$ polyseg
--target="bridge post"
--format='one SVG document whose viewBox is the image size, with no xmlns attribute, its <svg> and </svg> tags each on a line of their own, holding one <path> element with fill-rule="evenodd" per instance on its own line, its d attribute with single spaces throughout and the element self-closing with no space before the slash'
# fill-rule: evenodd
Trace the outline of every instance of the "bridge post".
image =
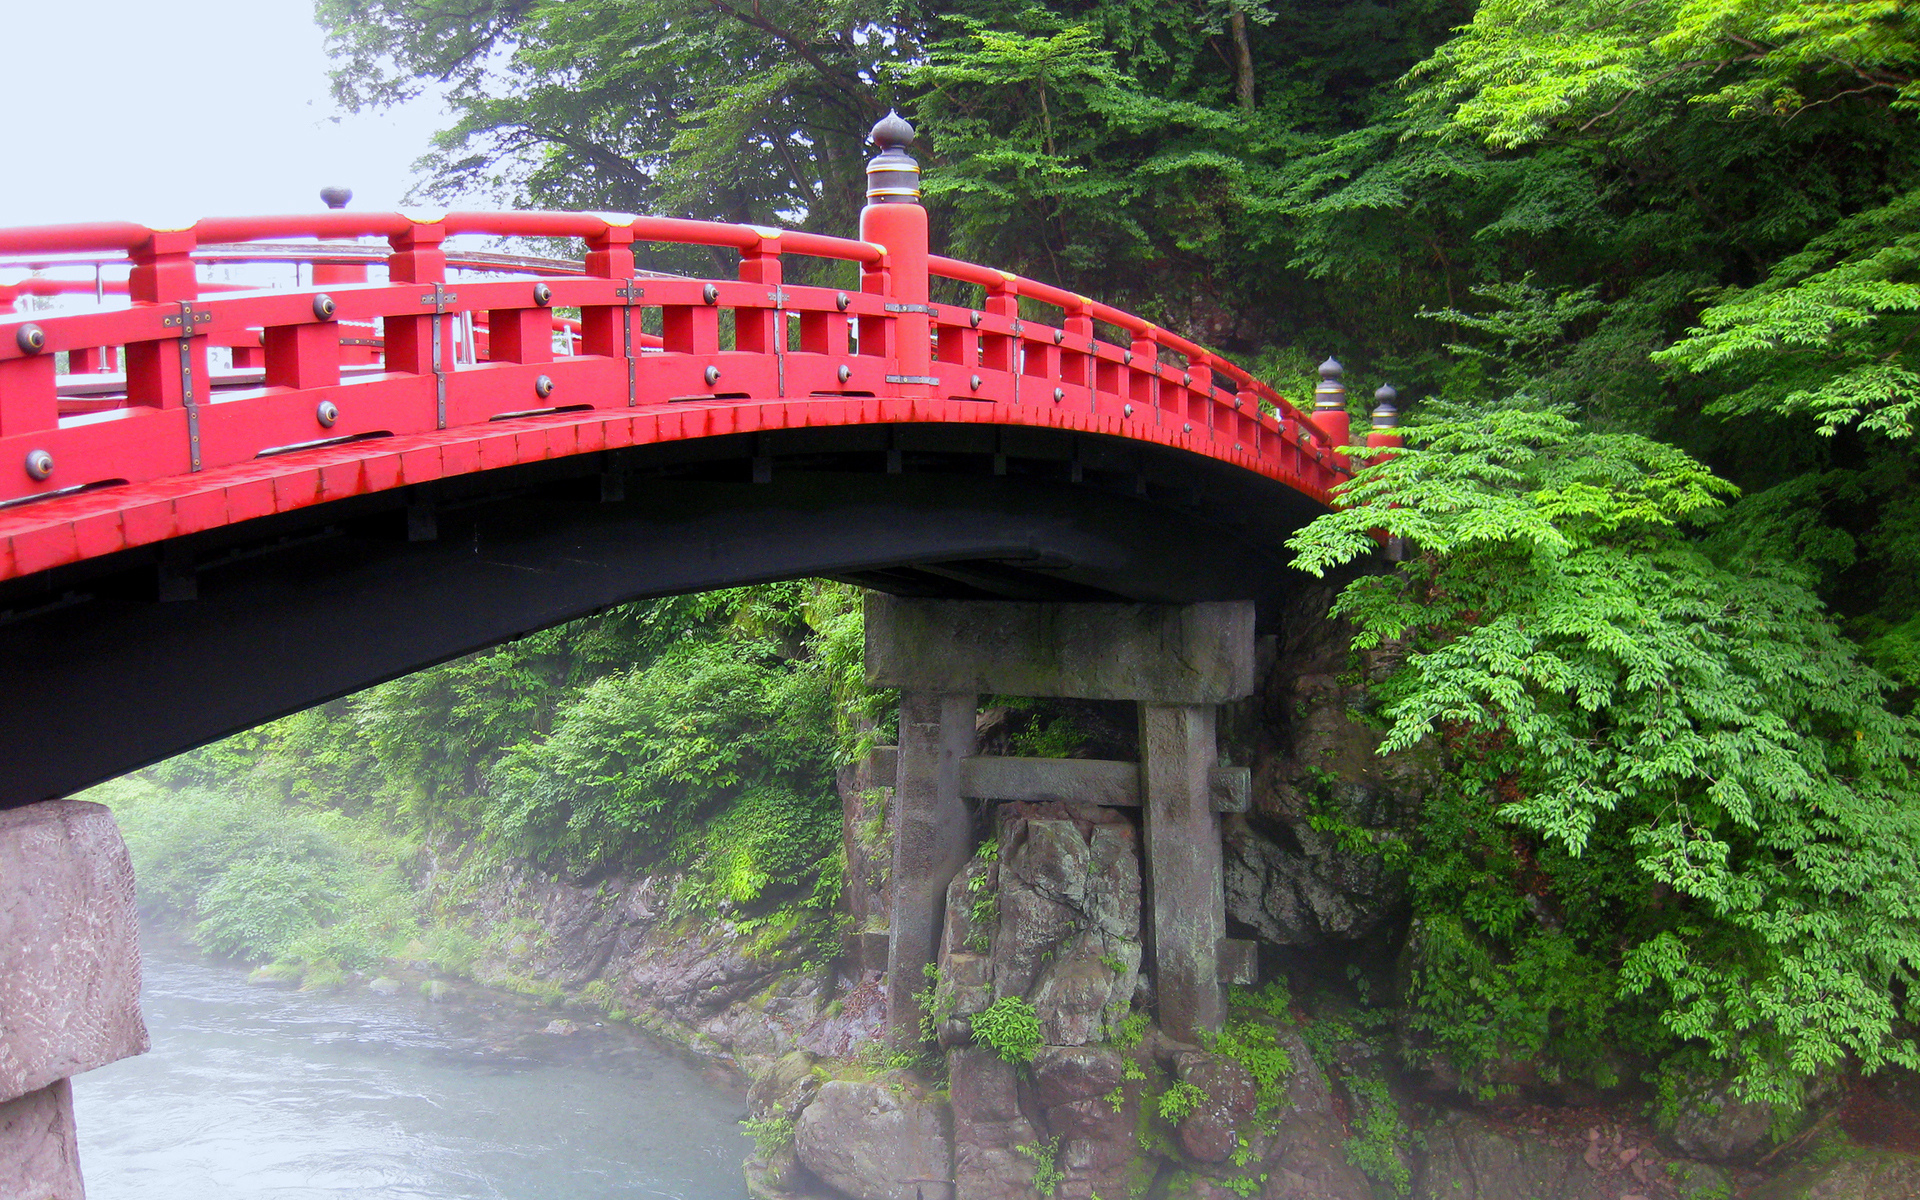
<svg viewBox="0 0 1920 1200">
<path fill-rule="evenodd" d="M 860 238 L 888 249 L 883 285 L 895 337 L 886 350 L 898 366 L 888 380 L 905 397 L 925 397 L 933 394 L 929 282 L 929 241 L 927 212 L 920 204 L 919 164 L 905 151 L 916 135 L 911 125 L 893 111 L 874 125 L 869 138 L 880 151 L 868 164 L 868 203 L 861 212 Z M 867 327 L 863 321 L 861 353 L 870 353 Z"/>
<path fill-rule="evenodd" d="M 921 1042 L 916 991 L 933 952 L 948 886 L 969 857 L 973 820 L 964 798 L 1033 799 L 1062 794 L 1077 802 L 1142 807 L 1158 1008 L 1162 1025 L 1173 1037 L 1192 1042 L 1221 1021 L 1225 908 L 1219 816 L 1224 791 L 1233 810 L 1244 809 L 1248 784 L 1218 763 L 1215 706 L 1254 691 L 1252 603 L 1157 605 L 908 600 L 873 594 L 866 607 L 866 672 L 869 685 L 902 688 L 894 800 L 896 833 L 888 975 L 890 1044 L 909 1050 Z M 1140 763 L 1074 763 L 975 757 L 974 709 L 981 694 L 1136 701 L 1140 714 Z"/>
<path fill-rule="evenodd" d="M 1317 368 L 1320 379 L 1314 390 L 1315 406 L 1308 419 L 1317 429 L 1328 437 L 1336 450 L 1348 444 L 1350 436 L 1350 418 L 1346 408 L 1346 392 L 1342 378 L 1345 368 L 1331 356 Z"/>
<path fill-rule="evenodd" d="M 75 1134 L 70 1076 L 146 1051 L 149 1040 L 139 1011 L 140 963 L 131 863 L 110 812 L 100 804 L 51 800 L 0 812 L 0 960 L 0 1197 L 80 1197 L 83 1193 Z"/>
</svg>

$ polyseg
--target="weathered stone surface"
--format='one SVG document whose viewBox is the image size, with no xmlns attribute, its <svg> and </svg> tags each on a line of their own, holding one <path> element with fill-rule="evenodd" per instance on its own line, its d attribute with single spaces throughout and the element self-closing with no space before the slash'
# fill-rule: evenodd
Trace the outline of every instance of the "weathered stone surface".
<svg viewBox="0 0 1920 1200">
<path fill-rule="evenodd" d="M 1219 1055 L 1198 1051 L 1182 1051 L 1172 1057 L 1177 1078 L 1205 1093 L 1206 1099 L 1179 1123 L 1177 1132 L 1183 1149 L 1195 1160 L 1205 1163 L 1224 1163 L 1240 1145 L 1240 1125 L 1254 1114 L 1258 1088 L 1250 1075 L 1238 1063 Z"/>
<path fill-rule="evenodd" d="M 1367 1178 L 1347 1160 L 1345 1151 L 1346 1129 L 1329 1114 L 1322 1112 L 1299 1112 L 1281 1122 L 1274 1132 L 1265 1162 L 1266 1184 L 1262 1200 L 1373 1200 L 1375 1194 Z"/>
<path fill-rule="evenodd" d="M 1103 1097 L 1122 1082 L 1125 1061 L 1120 1051 L 1112 1047 L 1047 1045 L 1037 1049 L 1031 1068 L 1037 1103 L 1046 1107 Z"/>
<path fill-rule="evenodd" d="M 83 1200 L 84 1192 L 78 1158 L 70 1081 L 63 1079 L 0 1104 L 0 1196 L 12 1200 Z"/>
<path fill-rule="evenodd" d="M 1109 1013 L 1123 1013 L 1134 989 L 1141 952 L 1139 937 L 1140 883 L 1133 830 L 1123 817 L 1097 809 L 1072 809 L 1065 806 L 1008 804 L 999 809 L 1000 860 L 997 922 L 992 941 L 992 975 L 994 996 L 1023 996 L 1032 1002 L 1040 1019 L 1043 1043 L 1077 1046 L 1096 1039 Z"/>
<path fill-rule="evenodd" d="M 952 1195 L 952 1145 L 948 1105 L 920 1089 L 912 1080 L 897 1073 L 879 1081 L 832 1080 L 824 1084 L 798 1120 L 794 1146 L 800 1161 L 824 1182 L 856 1200 L 945 1200 Z"/>
<path fill-rule="evenodd" d="M 950 1050 L 948 1060 L 953 1127 L 953 1163 L 956 1200 L 995 1200 L 1028 1195 L 1036 1162 L 1017 1148 L 1037 1145 L 1042 1139 L 1021 1111 L 1015 1069 L 988 1049 Z"/>
<path fill-rule="evenodd" d="M 1770 1104 L 1744 1102 L 1724 1089 L 1715 1089 L 1681 1101 L 1670 1129 L 1662 1130 L 1682 1153 L 1711 1160 L 1727 1160 L 1746 1156 L 1760 1148 L 1770 1134 L 1774 1114 Z"/>
<path fill-rule="evenodd" d="M 1592 1170 L 1577 1152 L 1536 1139 L 1515 1140 L 1475 1116 L 1455 1115 L 1428 1130 L 1428 1154 L 1415 1194 L 1415 1200 L 1612 1200 L 1618 1192 Z"/>
<path fill-rule="evenodd" d="M 1253 689 L 1253 604 L 1246 602 L 1207 603 L 1184 606 L 903 599 L 872 592 L 866 602 L 866 676 L 869 684 L 961 693 L 1124 700 L 1169 704 L 1213 704 L 1248 696 Z"/>
<path fill-rule="evenodd" d="M 1913 1200 L 1920 1195 L 1920 1158 L 1882 1150 L 1852 1149 L 1825 1161 L 1802 1164 L 1749 1193 L 1750 1200 Z"/>
<path fill-rule="evenodd" d="M 59 800 L 0 811 L 0 1101 L 10 1100 L 78 1073 L 145 1051 L 150 1043 L 139 1009 L 140 964 L 132 866 L 110 812 L 99 804 Z"/>
</svg>

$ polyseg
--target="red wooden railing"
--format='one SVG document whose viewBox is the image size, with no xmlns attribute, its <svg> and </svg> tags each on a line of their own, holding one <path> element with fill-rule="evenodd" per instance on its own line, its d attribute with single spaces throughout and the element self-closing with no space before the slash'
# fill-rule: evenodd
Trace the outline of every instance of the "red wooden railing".
<svg viewBox="0 0 1920 1200">
<path fill-rule="evenodd" d="M 204 220 L 184 230 L 115 223 L 0 229 L 0 268 L 124 258 L 126 308 L 6 314 L 17 296 L 95 290 L 95 281 L 21 280 L 0 290 L 0 578 L 149 540 L 124 513 L 166 499 L 176 510 L 165 537 L 208 525 L 179 517 L 181 506 L 233 480 L 257 481 L 308 466 L 565 427 L 573 440 L 545 438 L 540 456 L 645 440 L 802 425 L 958 421 L 1052 426 L 1158 442 L 1236 464 L 1323 500 L 1346 474 L 1344 417 L 1317 422 L 1237 366 L 1136 316 L 1030 279 L 925 253 L 923 209 L 894 205 L 885 218 L 920 214 L 886 244 L 786 230 L 651 217 L 565 212 L 318 213 Z M 365 262 L 370 245 L 298 240 L 383 238 L 386 280 L 251 290 L 200 281 L 204 261 Z M 740 254 L 737 278 L 705 279 L 635 273 L 633 245 L 649 241 L 724 248 Z M 580 264 L 448 251 L 450 237 L 580 239 Z M 853 263 L 859 283 L 846 289 L 785 283 L 782 262 L 794 254 Z M 20 547 L 58 523 L 119 513 L 118 533 L 97 548 L 77 533 Z M 981 288 L 980 306 L 929 303 L 930 276 Z M 235 370 L 210 371 L 209 346 L 235 347 Z M 1061 309 L 1059 325 L 1032 319 L 1032 302 Z M 408 482 L 364 473 L 357 491 Z M 450 266 L 492 273 L 449 280 Z M 468 470 L 503 462 L 480 453 Z"/>
</svg>

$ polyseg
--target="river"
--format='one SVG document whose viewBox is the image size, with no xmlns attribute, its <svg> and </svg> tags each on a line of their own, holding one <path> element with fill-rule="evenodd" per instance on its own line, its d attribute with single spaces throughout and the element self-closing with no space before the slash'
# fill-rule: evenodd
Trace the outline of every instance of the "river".
<svg viewBox="0 0 1920 1200">
<path fill-rule="evenodd" d="M 742 1200 L 741 1161 L 749 1146 L 735 1123 L 744 1106 L 738 1089 L 723 1086 L 677 1049 L 624 1026 L 595 1026 L 593 1017 L 567 1013 L 583 1027 L 569 1037 L 542 1031 L 560 1014 L 484 989 L 460 989 L 450 1001 L 431 1004 L 414 986 L 387 997 L 359 985 L 338 993 L 306 993 L 247 983 L 244 970 L 149 945 L 145 967 L 144 1008 L 153 1050 L 73 1080 L 88 1200 L 335 1200 L 341 1197 L 400 1197 L 416 1200 L 584 1200 L 639 1198 Z"/>
</svg>

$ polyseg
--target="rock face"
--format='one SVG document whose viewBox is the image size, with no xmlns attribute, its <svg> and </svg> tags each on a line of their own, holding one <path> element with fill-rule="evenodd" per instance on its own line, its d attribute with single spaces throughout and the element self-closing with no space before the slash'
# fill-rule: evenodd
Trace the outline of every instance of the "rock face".
<svg viewBox="0 0 1920 1200">
<path fill-rule="evenodd" d="M 1140 962 L 1140 875 L 1136 834 L 1130 822 L 1115 810 L 1086 805 L 1016 803 L 997 806 L 996 825 L 999 856 L 992 864 L 971 863 L 950 888 L 940 960 L 958 1014 L 973 1013 L 999 997 L 1016 996 L 1030 1000 L 1040 1017 L 1042 1041 L 1050 1045 L 1082 1045 L 1097 1038 L 1109 1015 L 1124 1016 L 1134 990 Z"/>
<path fill-rule="evenodd" d="M 794 1144 L 800 1162 L 827 1184 L 855 1200 L 948 1200 L 952 1195 L 952 1144 L 947 1107 L 906 1076 L 896 1073 L 880 1081 L 833 1080 L 824 1084 L 798 1120 Z"/>
<path fill-rule="evenodd" d="M 1405 897 L 1405 873 L 1386 867 L 1378 854 L 1352 852 L 1352 842 L 1314 828 L 1312 818 L 1332 817 L 1377 839 L 1404 835 L 1430 782 L 1431 764 L 1414 754 L 1382 759 L 1376 753 L 1382 735 L 1356 719 L 1367 700 L 1365 682 L 1349 679 L 1349 630 L 1325 616 L 1332 591 L 1309 587 L 1288 607 L 1273 661 L 1265 671 L 1253 754 L 1255 763 L 1252 812 L 1223 821 L 1227 915 L 1257 932 L 1264 941 L 1283 946 L 1315 946 L 1363 938 L 1384 926 L 1401 910 Z"/>
<path fill-rule="evenodd" d="M 1826 1161 L 1803 1164 L 1749 1193 L 1750 1200 L 1912 1200 L 1920 1195 L 1920 1158 L 1879 1150 L 1852 1149 Z"/>
<path fill-rule="evenodd" d="M 880 1029 L 885 1017 L 870 980 L 852 989 L 830 1013 L 825 1003 L 829 982 L 819 971 L 798 971 L 804 953 L 792 942 L 745 936 L 731 920 L 674 920 L 667 910 L 677 879 L 673 874 L 614 876 L 592 885 L 572 882 L 522 864 L 492 875 L 479 889 L 456 896 L 458 916 L 477 932 L 530 924 L 540 932 L 498 944 L 473 964 L 473 975 L 480 983 L 504 983 L 525 976 L 577 990 L 589 984 L 607 987 L 606 1006 L 629 1013 L 651 1028 L 706 1051 L 730 1054 L 750 1074 L 798 1047 L 822 1054 L 848 1054 Z M 440 875 L 435 870 L 426 882 L 431 889 Z"/>
<path fill-rule="evenodd" d="M 1512 1139 L 1477 1117 L 1457 1114 L 1428 1131 L 1428 1154 L 1414 1200 L 1611 1200 L 1619 1193 L 1584 1161 L 1580 1153 L 1542 1141 Z"/>
<path fill-rule="evenodd" d="M 948 1059 L 953 1128 L 953 1172 L 956 1200 L 986 1200 L 1023 1194 L 1034 1177 L 1035 1160 L 1018 1148 L 1036 1146 L 1042 1141 L 1034 1126 L 1021 1111 L 1015 1067 L 985 1048 L 949 1050 Z"/>
</svg>

